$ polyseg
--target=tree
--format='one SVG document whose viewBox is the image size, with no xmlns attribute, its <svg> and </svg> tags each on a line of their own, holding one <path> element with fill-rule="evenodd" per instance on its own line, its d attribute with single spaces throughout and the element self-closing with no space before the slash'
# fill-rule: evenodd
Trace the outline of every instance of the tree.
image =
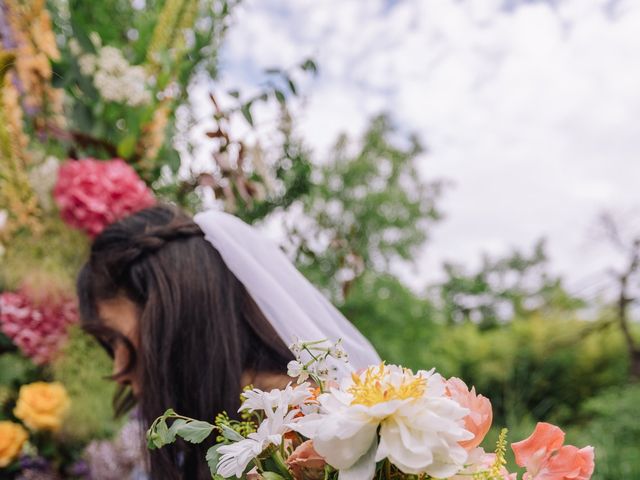
<svg viewBox="0 0 640 480">
<path fill-rule="evenodd" d="M 515 317 L 525 317 L 535 312 L 551 308 L 566 310 L 574 310 L 583 305 L 581 300 L 569 294 L 563 286 L 561 278 L 550 273 L 544 240 L 538 240 L 530 254 L 516 249 L 506 256 L 499 258 L 483 257 L 481 266 L 474 272 L 469 272 L 459 265 L 448 263 L 443 264 L 447 280 L 435 286 L 432 291 L 445 323 L 452 325 L 465 322 L 474 322 L 485 328 L 494 327 Z"/>
<path fill-rule="evenodd" d="M 348 296 L 340 309 L 367 337 L 376 348 L 382 358 L 391 363 L 401 364 L 409 368 L 421 369 L 431 365 L 428 346 L 441 332 L 441 328 L 433 322 L 436 317 L 433 305 L 426 299 L 413 292 L 397 278 L 389 274 L 370 271 L 364 273 L 353 285 Z"/>
<path fill-rule="evenodd" d="M 630 363 L 630 376 L 632 380 L 640 380 L 640 342 L 634 338 L 631 324 L 632 308 L 640 299 L 638 292 L 640 285 L 640 233 L 636 232 L 622 233 L 619 220 L 610 213 L 603 213 L 600 218 L 600 224 L 607 240 L 625 259 L 621 267 L 609 269 L 614 282 L 616 293 L 615 308 L 617 324 L 624 338 Z"/>
<path fill-rule="evenodd" d="M 441 182 L 425 182 L 417 169 L 417 162 L 423 150 L 415 136 L 404 135 L 392 126 L 389 118 L 383 115 L 373 119 L 359 142 L 353 143 L 344 135 L 340 137 L 332 153 L 332 158 L 312 173 L 313 185 L 302 203 L 303 215 L 297 217 L 288 232 L 297 265 L 315 283 L 324 287 L 331 296 L 338 301 L 346 297 L 355 280 L 365 272 L 388 273 L 390 263 L 397 260 L 412 261 L 418 247 L 422 246 L 428 236 L 427 228 L 441 217 L 436 203 L 441 191 Z"/>
</svg>

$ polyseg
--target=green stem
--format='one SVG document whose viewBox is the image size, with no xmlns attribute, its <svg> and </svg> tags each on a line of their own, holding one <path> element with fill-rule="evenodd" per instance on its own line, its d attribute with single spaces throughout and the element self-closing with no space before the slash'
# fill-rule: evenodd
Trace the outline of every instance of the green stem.
<svg viewBox="0 0 640 480">
<path fill-rule="evenodd" d="M 288 480 L 294 480 L 286 464 L 283 459 L 283 455 L 279 454 L 281 453 L 277 451 L 271 457 L 274 461 L 280 473 Z"/>
</svg>

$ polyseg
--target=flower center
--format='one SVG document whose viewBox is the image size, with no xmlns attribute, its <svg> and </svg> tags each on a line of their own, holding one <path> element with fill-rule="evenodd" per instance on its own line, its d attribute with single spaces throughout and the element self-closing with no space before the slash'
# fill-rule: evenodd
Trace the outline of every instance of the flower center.
<svg viewBox="0 0 640 480">
<path fill-rule="evenodd" d="M 427 380 L 423 378 L 413 375 L 410 370 L 405 369 L 401 378 L 392 380 L 386 371 L 384 363 L 382 365 L 369 367 L 366 371 L 364 377 L 354 374 L 352 376 L 353 384 L 347 391 L 353 396 L 352 405 L 360 404 L 358 405 L 372 406 L 393 400 L 417 399 L 423 396 L 426 386 Z"/>
</svg>

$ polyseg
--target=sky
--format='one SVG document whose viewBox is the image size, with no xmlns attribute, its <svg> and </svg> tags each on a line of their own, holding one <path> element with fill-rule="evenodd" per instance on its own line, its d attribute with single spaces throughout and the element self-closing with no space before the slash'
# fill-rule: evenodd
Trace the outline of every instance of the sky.
<svg viewBox="0 0 640 480">
<path fill-rule="evenodd" d="M 416 269 L 400 268 L 401 274 L 416 288 L 439 277 L 443 260 L 470 265 L 478 264 L 482 252 L 501 255 L 513 247 L 529 249 L 538 237 L 546 236 L 554 270 L 566 277 L 569 287 L 578 293 L 607 281 L 603 270 L 620 259 L 596 234 L 595 219 L 604 209 L 619 214 L 630 232 L 640 225 L 640 0 L 244 0 L 237 10 L 222 52 L 222 76 L 218 87 L 258 85 L 265 67 L 289 67 L 312 55 L 319 65 L 320 75 L 303 83 L 303 99 L 295 110 L 297 130 L 321 160 L 340 131 L 358 135 L 370 117 L 385 110 L 403 130 L 416 132 L 429 150 L 418 162 L 424 179 L 442 179 L 450 182 L 440 203 L 447 218 L 432 229 L 431 239 L 416 259 Z"/>
</svg>

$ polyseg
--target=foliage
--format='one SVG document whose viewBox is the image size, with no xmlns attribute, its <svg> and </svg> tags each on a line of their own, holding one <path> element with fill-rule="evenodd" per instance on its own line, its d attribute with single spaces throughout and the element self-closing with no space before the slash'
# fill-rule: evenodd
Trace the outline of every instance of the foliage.
<svg viewBox="0 0 640 480">
<path fill-rule="evenodd" d="M 432 342 L 442 334 L 442 327 L 434 322 L 435 312 L 434 307 L 425 299 L 421 298 L 414 293 L 397 278 L 389 274 L 378 274 L 374 272 L 368 271 L 355 281 L 346 299 L 339 309 L 363 332 L 376 348 L 382 358 L 392 363 L 401 363 L 409 368 L 418 369 L 429 365 L 427 357 L 425 353 Z"/>
<path fill-rule="evenodd" d="M 70 338 L 62 354 L 52 367 L 53 377 L 65 385 L 71 399 L 71 408 L 68 420 L 64 425 L 64 433 L 72 438 L 86 442 L 100 438 L 108 438 L 116 432 L 121 422 L 114 421 L 111 405 L 111 400 L 115 391 L 115 384 L 107 379 L 111 371 L 111 361 L 101 347 L 91 338 L 77 327 L 70 331 Z"/>
<path fill-rule="evenodd" d="M 427 238 L 427 227 L 441 216 L 436 204 L 441 188 L 440 182 L 425 182 L 417 170 L 417 160 L 423 149 L 415 137 L 403 135 L 393 127 L 389 118 L 383 115 L 373 119 L 359 142 L 353 143 L 344 135 L 337 142 L 329 162 L 313 172 L 314 187 L 304 201 L 304 212 L 308 221 L 302 221 L 288 232 L 296 245 L 295 256 L 297 265 L 315 284 L 323 285 L 336 300 L 346 295 L 353 281 L 365 271 L 389 272 L 390 261 L 399 260 L 411 261 L 417 250 Z"/>
<path fill-rule="evenodd" d="M 176 156 L 170 143 L 176 126 L 171 119 L 177 108 L 185 102 L 189 85 L 203 72 L 216 73 L 217 50 L 228 24 L 228 15 L 234 3 L 223 0 L 170 0 L 166 2 L 146 1 L 143 7 L 138 3 L 122 0 L 114 0 L 96 5 L 77 0 L 68 2 L 53 2 L 52 9 L 57 31 L 62 38 L 61 59 L 55 63 L 56 87 L 63 88 L 72 99 L 67 138 L 73 142 L 69 146 L 72 156 L 95 156 L 99 158 L 121 157 L 135 165 L 149 182 L 159 179 L 163 165 L 168 165 L 175 174 L 180 162 L 167 162 L 167 157 Z M 145 102 L 122 102 L 106 97 L 97 76 L 104 48 L 119 49 L 130 66 L 144 65 L 147 80 L 148 96 Z M 158 155 L 162 150 L 165 155 L 162 159 Z"/>
<path fill-rule="evenodd" d="M 564 423 L 570 421 L 578 412 L 582 402 L 608 387 L 625 384 L 628 362 L 623 353 L 623 340 L 617 332 L 604 330 L 583 339 L 579 339 L 579 331 L 590 328 L 590 323 L 572 319 L 536 316 L 525 320 L 518 320 L 505 327 L 484 332 L 478 326 L 467 324 L 443 330 L 441 336 L 432 340 L 424 351 L 423 361 L 426 367 L 435 366 L 446 375 L 458 376 L 473 384 L 490 398 L 498 418 L 506 419 L 511 414 L 518 416 L 529 412 L 534 419 L 546 419 L 553 422 Z"/>
<path fill-rule="evenodd" d="M 445 322 L 450 325 L 471 321 L 485 328 L 492 327 L 516 317 L 522 317 L 545 310 L 555 310 L 572 311 L 584 305 L 581 299 L 575 298 L 564 289 L 561 278 L 549 273 L 549 265 L 544 240 L 539 240 L 529 254 L 516 250 L 501 258 L 491 258 L 487 255 L 483 256 L 481 265 L 475 272 L 469 272 L 461 266 L 453 263 L 445 263 L 443 267 L 446 279 L 433 288 L 439 310 Z"/>
<path fill-rule="evenodd" d="M 10 248 L 7 248 L 2 260 L 2 267 L 0 271 L 0 290 L 5 289 L 17 289 L 25 279 L 35 275 L 45 275 L 54 279 L 60 288 L 69 292 L 73 291 L 75 274 L 86 257 L 88 246 L 87 240 L 82 233 L 68 228 L 59 218 L 56 212 L 50 212 L 41 222 L 42 231 L 37 234 L 24 230 L 14 236 Z"/>
<path fill-rule="evenodd" d="M 244 203 L 239 202 L 238 208 L 234 213 L 248 223 L 252 223 L 265 218 L 276 210 L 288 209 L 293 203 L 309 194 L 312 188 L 311 179 L 313 168 L 309 155 L 301 141 L 292 137 L 290 133 L 285 130 L 282 154 L 273 165 L 274 179 L 275 185 L 262 201 L 258 202 Z M 254 172 L 252 176 L 264 182 L 259 172 Z"/>
<path fill-rule="evenodd" d="M 586 440 L 595 446 L 597 454 L 596 470 L 594 476 L 594 480 L 611 480 L 640 478 L 640 459 L 637 454 L 640 443 L 640 423 L 636 422 L 640 400 L 640 385 L 631 385 L 607 391 L 586 401 L 581 410 L 582 417 L 587 423 L 573 428 L 569 433 L 571 439 L 577 441 L 582 441 Z"/>
</svg>

